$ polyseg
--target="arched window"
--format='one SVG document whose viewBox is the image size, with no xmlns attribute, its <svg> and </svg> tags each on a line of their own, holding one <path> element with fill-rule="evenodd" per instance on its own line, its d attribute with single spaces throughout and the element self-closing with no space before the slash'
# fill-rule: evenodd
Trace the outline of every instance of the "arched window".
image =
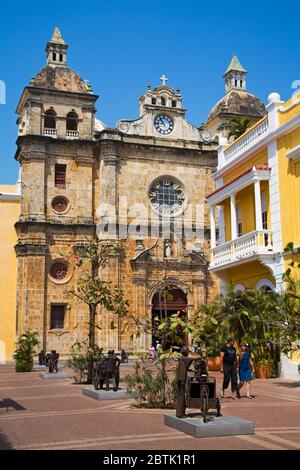
<svg viewBox="0 0 300 470">
<path fill-rule="evenodd" d="M 166 99 L 163 97 L 161 97 L 161 105 L 164 106 L 166 105 Z"/>
<path fill-rule="evenodd" d="M 56 129 L 56 112 L 53 110 L 55 109 L 50 109 L 45 112 L 44 124 L 44 128 L 51 129 Z"/>
<path fill-rule="evenodd" d="M 77 128 L 78 116 L 75 111 L 72 111 L 68 113 L 66 117 L 67 117 L 66 124 L 66 130 L 69 131 L 77 131 Z"/>
</svg>

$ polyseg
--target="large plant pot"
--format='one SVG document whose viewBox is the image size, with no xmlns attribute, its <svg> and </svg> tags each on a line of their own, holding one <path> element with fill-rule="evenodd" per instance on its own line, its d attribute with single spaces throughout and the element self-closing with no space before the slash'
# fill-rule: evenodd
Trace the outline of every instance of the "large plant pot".
<svg viewBox="0 0 300 470">
<path fill-rule="evenodd" d="M 207 361 L 207 366 L 209 371 L 220 371 L 220 357 L 215 357 L 217 358 L 209 358 Z"/>
<path fill-rule="evenodd" d="M 258 363 L 255 368 L 255 374 L 256 378 L 261 379 L 267 379 L 271 378 L 272 374 L 272 369 L 270 365 L 269 364 L 259 363 Z"/>
</svg>

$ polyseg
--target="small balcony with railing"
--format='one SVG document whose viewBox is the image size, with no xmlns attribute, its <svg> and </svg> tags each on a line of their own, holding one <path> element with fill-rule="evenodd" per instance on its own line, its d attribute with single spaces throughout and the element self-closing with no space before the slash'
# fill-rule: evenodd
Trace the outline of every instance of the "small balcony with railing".
<svg viewBox="0 0 300 470">
<path fill-rule="evenodd" d="M 224 156 L 226 162 L 233 159 L 253 146 L 258 143 L 268 134 L 269 130 L 269 121 L 268 116 L 266 116 L 258 122 L 252 127 L 244 133 L 241 137 L 237 139 L 227 147 L 224 151 Z"/>
<path fill-rule="evenodd" d="M 236 264 L 240 264 L 267 256 L 272 256 L 274 252 L 273 248 L 272 231 L 268 230 L 269 183 L 271 168 L 267 165 L 257 165 L 244 172 L 238 177 L 218 188 L 206 198 L 210 208 L 211 242 L 211 257 L 210 270 L 215 271 L 229 267 Z M 218 211 L 219 239 L 217 246 L 216 229 L 216 207 Z"/>
<path fill-rule="evenodd" d="M 66 130 L 66 139 L 70 140 L 74 140 L 79 139 L 79 132 L 76 130 Z"/>
<path fill-rule="evenodd" d="M 268 98 L 269 103 L 266 107 L 267 115 L 257 122 L 242 135 L 229 144 L 227 138 L 221 138 L 219 147 L 218 148 L 218 164 L 217 173 L 221 173 L 231 165 L 240 164 L 241 160 L 245 158 L 252 153 L 258 150 L 267 144 L 273 133 L 279 127 L 278 111 L 281 107 L 283 102 L 280 100 L 280 96 L 276 93 L 271 93 Z"/>
<path fill-rule="evenodd" d="M 274 251 L 272 241 L 272 231 L 264 230 L 256 230 L 235 239 L 217 246 L 211 249 L 211 255 L 210 270 L 215 271 L 223 268 L 257 259 L 261 256 L 266 255 L 273 255 Z"/>
<path fill-rule="evenodd" d="M 57 138 L 57 129 L 55 128 L 44 128 L 43 133 L 43 135 L 48 137 Z"/>
</svg>

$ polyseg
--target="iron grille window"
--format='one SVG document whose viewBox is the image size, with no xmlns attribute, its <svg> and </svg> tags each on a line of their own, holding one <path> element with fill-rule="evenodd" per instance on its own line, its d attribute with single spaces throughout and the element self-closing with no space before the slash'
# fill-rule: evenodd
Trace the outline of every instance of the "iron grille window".
<svg viewBox="0 0 300 470">
<path fill-rule="evenodd" d="M 50 330 L 51 329 L 63 329 L 64 327 L 65 314 L 66 306 L 64 305 L 51 305 Z"/>
<path fill-rule="evenodd" d="M 64 164 L 55 164 L 55 186 L 61 188 L 65 188 L 66 186 L 66 165 Z"/>
<path fill-rule="evenodd" d="M 183 205 L 185 199 L 184 195 L 183 190 L 177 182 L 169 178 L 165 178 L 157 181 L 153 183 L 150 189 L 150 199 L 152 206 L 156 209 L 161 213 L 169 213 L 170 215 L 176 213 Z"/>
</svg>

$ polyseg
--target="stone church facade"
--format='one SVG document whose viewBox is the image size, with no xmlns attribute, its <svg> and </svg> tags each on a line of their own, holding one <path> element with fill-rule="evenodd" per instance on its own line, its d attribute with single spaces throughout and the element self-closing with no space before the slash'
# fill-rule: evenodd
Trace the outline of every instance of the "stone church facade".
<svg viewBox="0 0 300 470">
<path fill-rule="evenodd" d="M 16 226 L 18 241 L 15 248 L 17 259 L 17 334 L 21 334 L 28 328 L 39 331 L 44 350 L 56 349 L 64 356 L 75 342 L 86 340 L 88 332 L 88 307 L 67 295 L 66 290 L 76 286 L 85 269 L 75 266 L 74 251 L 97 235 L 105 242 L 114 243 L 121 241 L 123 250 L 100 275 L 109 280 L 116 286 L 125 290 L 132 312 L 151 316 L 161 308 L 158 292 L 165 287 L 168 291 L 167 306 L 168 314 L 182 309 L 189 316 L 197 306 L 211 298 L 218 292 L 218 285 L 208 272 L 209 232 L 209 217 L 204 196 L 214 190 L 213 173 L 216 167 L 216 143 L 205 128 L 198 128 L 186 122 L 181 93 L 166 84 L 166 76 L 161 78 L 162 84 L 153 89 L 149 85 L 147 91 L 140 99 L 140 116 L 135 120 L 122 120 L 111 130 L 95 117 L 97 97 L 92 90 L 67 64 L 67 46 L 57 28 L 46 48 L 47 64 L 25 88 L 17 108 L 19 131 L 16 156 L 21 168 L 22 192 L 20 216 Z M 97 317 L 97 343 L 106 349 L 147 350 L 153 340 L 150 333 L 133 342 L 123 320 L 116 322 L 114 329 L 109 328 L 114 315 L 100 308 Z"/>
</svg>

